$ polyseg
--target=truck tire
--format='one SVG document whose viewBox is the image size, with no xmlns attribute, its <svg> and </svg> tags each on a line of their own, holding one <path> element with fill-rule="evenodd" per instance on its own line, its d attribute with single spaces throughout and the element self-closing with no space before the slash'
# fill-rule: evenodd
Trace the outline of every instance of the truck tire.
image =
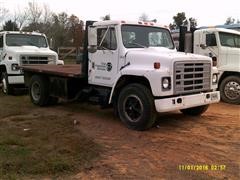
<svg viewBox="0 0 240 180">
<path fill-rule="evenodd" d="M 219 89 L 220 91 L 221 96 L 221 100 L 227 103 L 236 104 L 240 104 L 240 77 L 238 76 L 229 76 L 225 78 L 224 78 L 220 85 Z"/>
<path fill-rule="evenodd" d="M 128 128 L 141 131 L 144 130 L 151 128 L 155 121 L 156 117 L 156 112 L 153 97 L 150 91 L 146 86 L 139 84 L 130 84 L 123 88 L 119 95 L 117 103 L 118 113 L 121 120 Z"/>
<path fill-rule="evenodd" d="M 15 92 L 14 91 L 13 85 L 10 85 L 8 81 L 8 77 L 7 72 L 3 72 L 2 75 L 1 82 L 2 80 L 2 92 L 7 95 L 11 95 Z"/>
<path fill-rule="evenodd" d="M 185 109 L 181 109 L 180 111 L 185 115 L 195 116 L 199 116 L 205 112 L 206 112 L 209 106 L 210 105 L 201 105 L 203 106 L 199 106 Z"/>
<path fill-rule="evenodd" d="M 48 105 L 49 101 L 49 88 L 48 79 L 41 76 L 35 75 L 31 78 L 29 86 L 29 89 L 30 97 L 33 104 L 41 106 L 45 106 Z"/>
</svg>

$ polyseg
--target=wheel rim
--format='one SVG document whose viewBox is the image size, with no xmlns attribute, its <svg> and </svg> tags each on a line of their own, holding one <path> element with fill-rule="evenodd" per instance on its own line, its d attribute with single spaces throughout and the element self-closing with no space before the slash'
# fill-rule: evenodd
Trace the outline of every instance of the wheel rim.
<svg viewBox="0 0 240 180">
<path fill-rule="evenodd" d="M 233 81 L 228 82 L 225 86 L 224 91 L 224 92 L 227 98 L 231 99 L 232 100 L 238 99 L 240 95 L 240 86 L 237 82 Z"/>
<path fill-rule="evenodd" d="M 143 113 L 143 105 L 139 97 L 135 95 L 130 95 L 126 97 L 123 104 L 124 111 L 125 115 L 130 122 L 135 122 L 140 121 L 138 120 L 142 117 Z"/>
<path fill-rule="evenodd" d="M 2 87 L 3 93 L 5 93 L 6 95 L 7 91 L 7 82 L 5 78 L 3 78 L 2 81 Z"/>
<path fill-rule="evenodd" d="M 40 87 L 39 83 L 35 82 L 32 84 L 31 93 L 32 97 L 34 101 L 39 101 L 40 97 Z"/>
</svg>

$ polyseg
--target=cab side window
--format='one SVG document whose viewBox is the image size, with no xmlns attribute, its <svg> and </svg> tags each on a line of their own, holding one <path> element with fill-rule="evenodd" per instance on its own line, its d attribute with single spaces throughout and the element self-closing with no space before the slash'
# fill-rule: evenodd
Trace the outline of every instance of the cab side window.
<svg viewBox="0 0 240 180">
<path fill-rule="evenodd" d="M 216 39 L 216 38 L 215 34 L 206 34 L 206 45 L 209 46 L 217 46 Z"/>
<path fill-rule="evenodd" d="M 117 49 L 117 45 L 116 38 L 115 29 L 113 28 L 100 28 L 98 29 L 97 30 L 97 41 L 98 49 L 101 50 L 107 49 L 111 50 L 115 50 Z"/>
<path fill-rule="evenodd" d="M 0 35 L 0 48 L 3 48 L 3 36 Z"/>
</svg>

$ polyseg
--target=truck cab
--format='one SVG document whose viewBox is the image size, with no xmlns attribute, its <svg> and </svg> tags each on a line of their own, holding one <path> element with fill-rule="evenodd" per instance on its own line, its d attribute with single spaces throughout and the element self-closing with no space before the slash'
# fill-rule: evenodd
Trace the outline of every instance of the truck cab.
<svg viewBox="0 0 240 180">
<path fill-rule="evenodd" d="M 4 31 L 0 33 L 0 84 L 2 84 L 2 91 L 6 94 L 13 94 L 14 88 L 19 87 L 24 87 L 24 81 L 23 72 L 18 68 L 22 65 L 31 64 L 63 64 L 63 61 L 59 60 L 57 53 L 49 49 L 48 43 L 45 35 L 41 33 L 33 32 L 11 31 Z"/>
<path fill-rule="evenodd" d="M 207 110 L 209 104 L 218 102 L 220 99 L 219 91 L 216 91 L 217 87 L 218 73 L 217 68 L 212 66 L 212 59 L 206 56 L 196 55 L 188 53 L 177 52 L 171 37 L 170 31 L 166 28 L 150 22 L 105 21 L 90 23 L 86 25 L 84 51 L 82 63 L 74 66 L 65 65 L 61 67 L 45 66 L 23 66 L 25 82 L 29 88 L 30 96 L 33 103 L 40 106 L 48 105 L 52 98 L 58 98 L 77 99 L 93 101 L 99 104 L 103 107 L 113 107 L 116 114 L 127 127 L 137 130 L 144 130 L 149 128 L 154 124 L 156 117 L 156 113 L 166 112 L 178 110 L 185 114 L 192 115 L 199 115 L 203 113 Z"/>
<path fill-rule="evenodd" d="M 219 89 L 221 93 L 221 97 L 224 102 L 235 104 L 240 104 L 240 32 L 233 30 L 223 28 L 207 27 L 198 29 L 186 32 L 180 32 L 180 36 L 184 36 L 184 38 L 179 38 L 181 46 L 180 50 L 190 52 L 197 54 L 208 56 L 212 58 L 214 62 L 212 63 L 219 69 Z"/>
</svg>

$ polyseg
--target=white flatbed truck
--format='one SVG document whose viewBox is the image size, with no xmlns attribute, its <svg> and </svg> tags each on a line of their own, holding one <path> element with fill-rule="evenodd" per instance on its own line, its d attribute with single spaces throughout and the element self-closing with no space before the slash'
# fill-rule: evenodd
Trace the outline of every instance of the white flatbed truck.
<svg viewBox="0 0 240 180">
<path fill-rule="evenodd" d="M 2 31 L 0 34 L 0 85 L 1 83 L 3 93 L 8 94 L 13 94 L 16 88 L 24 88 L 24 78 L 23 73 L 19 67 L 23 65 L 30 64 L 50 64 L 61 65 L 65 63 L 58 59 L 57 53 L 53 51 L 49 48 L 46 36 L 44 34 L 36 32 L 10 31 Z"/>
<path fill-rule="evenodd" d="M 149 128 L 154 124 L 157 113 L 179 110 L 185 114 L 192 115 L 200 115 L 206 111 L 209 104 L 219 102 L 220 98 L 219 91 L 216 91 L 217 87 L 218 73 L 217 68 L 212 66 L 212 59 L 208 57 L 186 53 L 176 52 L 171 35 L 169 30 L 151 23 L 118 21 L 107 21 L 97 22 L 87 21 L 86 28 L 83 59 L 81 64 L 60 66 L 46 65 L 39 66 L 37 65 L 23 66 L 25 82 L 29 89 L 31 101 L 36 105 L 43 106 L 53 102 L 57 102 L 58 98 L 62 98 L 70 100 L 77 99 L 83 101 L 85 100 L 97 103 L 104 107 L 113 107 L 116 114 L 127 127 L 137 130 L 144 130 Z"/>
</svg>

